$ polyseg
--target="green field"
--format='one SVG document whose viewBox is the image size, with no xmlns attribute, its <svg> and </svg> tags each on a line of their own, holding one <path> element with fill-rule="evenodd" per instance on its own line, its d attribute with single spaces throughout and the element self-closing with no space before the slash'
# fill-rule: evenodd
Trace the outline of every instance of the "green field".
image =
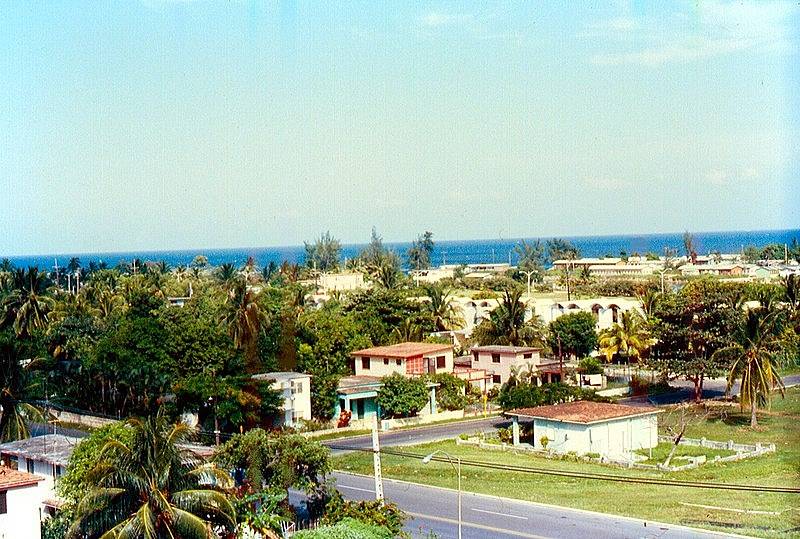
<svg viewBox="0 0 800 539">
<path fill-rule="evenodd" d="M 777 452 L 763 457 L 730 463 L 707 464 L 685 472 L 663 472 L 625 469 L 597 464 L 543 458 L 524 453 L 488 451 L 466 446 L 457 446 L 454 440 L 408 447 L 401 449 L 418 455 L 420 459 L 387 455 L 382 458 L 383 472 L 386 477 L 415 481 L 424 476 L 426 484 L 455 488 L 456 480 L 452 468 L 446 463 L 433 462 L 427 465 L 420 463 L 423 456 L 438 449 L 472 460 L 540 469 L 545 473 L 533 474 L 464 466 L 463 483 L 465 490 L 501 496 L 711 529 L 724 532 L 767 537 L 787 537 L 800 535 L 800 494 L 746 492 L 623 483 L 551 476 L 546 470 L 563 470 L 613 474 L 623 477 L 648 477 L 676 480 L 800 487 L 800 387 L 787 390 L 786 399 L 776 398 L 771 411 L 760 414 L 761 427 L 756 431 L 749 428 L 749 416 L 734 409 L 710 414 L 693 409 L 688 416 L 687 437 L 714 440 L 734 440 L 740 443 L 776 443 Z M 371 454 L 355 453 L 336 457 L 333 462 L 336 469 L 367 474 L 372 474 Z M 661 415 L 664 424 L 679 422 L 681 413 L 673 411 Z"/>
</svg>

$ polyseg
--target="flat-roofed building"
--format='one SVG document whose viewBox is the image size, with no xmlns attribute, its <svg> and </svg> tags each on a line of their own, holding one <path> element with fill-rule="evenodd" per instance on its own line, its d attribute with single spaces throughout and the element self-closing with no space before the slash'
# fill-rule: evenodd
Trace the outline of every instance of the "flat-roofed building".
<svg viewBox="0 0 800 539">
<path fill-rule="evenodd" d="M 271 381 L 271 388 L 280 392 L 283 398 L 282 412 L 278 418 L 277 425 L 294 427 L 299 426 L 300 420 L 311 420 L 311 375 L 303 373 L 291 372 L 271 372 L 253 375 L 253 379 L 263 381 Z"/>
<path fill-rule="evenodd" d="M 381 377 L 397 373 L 406 376 L 415 376 L 432 373 L 451 373 L 453 369 L 453 345 L 415 342 L 405 342 L 391 345 L 374 347 L 355 351 L 351 353 L 354 359 L 354 372 L 356 376 L 372 376 Z"/>
<path fill-rule="evenodd" d="M 508 381 L 512 368 L 521 368 L 529 365 L 536 367 L 543 363 L 539 348 L 501 345 L 488 345 L 471 347 L 472 363 L 472 369 L 483 369 L 491 377 L 489 385 L 501 385 Z"/>
<path fill-rule="evenodd" d="M 38 484 L 43 481 L 42 477 L 33 474 L 0 465 L 0 539 L 22 538 L 27 539 L 39 539 L 41 535 L 41 519 L 40 510 L 41 504 Z"/>
</svg>

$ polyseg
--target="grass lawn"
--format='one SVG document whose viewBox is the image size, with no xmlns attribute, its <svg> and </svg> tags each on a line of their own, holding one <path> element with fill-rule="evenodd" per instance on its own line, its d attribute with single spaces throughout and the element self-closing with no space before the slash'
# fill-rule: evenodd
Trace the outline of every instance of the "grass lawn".
<svg viewBox="0 0 800 539">
<path fill-rule="evenodd" d="M 731 532 L 766 537 L 787 537 L 800 535 L 800 494 L 746 492 L 620 483 L 478 468 L 464 465 L 463 484 L 465 490 L 501 496 Z M 759 431 L 749 428 L 749 415 L 736 409 L 715 412 L 712 416 L 700 411 L 691 411 L 686 417 L 689 421 L 685 437 L 715 440 L 733 440 L 740 443 L 773 442 L 777 447 L 777 453 L 758 458 L 729 463 L 707 464 L 695 469 L 682 472 L 665 472 L 627 469 L 567 460 L 553 460 L 522 453 L 488 451 L 466 446 L 457 446 L 454 440 L 408 447 L 401 449 L 419 455 L 420 459 L 383 455 L 382 464 L 384 476 L 428 484 L 456 488 L 456 479 L 449 464 L 436 462 L 425 465 L 420 462 L 423 456 L 437 449 L 468 459 L 548 470 L 552 469 L 693 481 L 788 486 L 800 486 L 800 387 L 787 390 L 786 399 L 775 398 L 771 411 L 759 413 Z M 333 458 L 336 469 L 366 474 L 372 474 L 371 453 L 353 453 Z M 665 426 L 681 420 L 677 411 L 661 414 L 660 420 Z M 777 514 L 739 513 L 725 509 L 768 512 Z M 721 508 L 701 508 L 697 505 Z"/>
<path fill-rule="evenodd" d="M 370 429 L 358 429 L 356 430 L 337 432 L 332 432 L 315 436 L 312 432 L 308 434 L 308 439 L 316 441 L 323 441 L 343 438 L 347 438 L 361 436 L 372 433 Z"/>
<path fill-rule="evenodd" d="M 709 462 L 716 456 L 725 457 L 736 453 L 733 451 L 707 448 L 697 446 L 679 445 L 673 457 L 671 466 L 679 466 L 687 462 L 683 459 L 678 458 L 684 456 L 698 456 L 705 455 Z M 648 450 L 640 450 L 636 453 L 650 457 L 647 460 L 641 462 L 647 464 L 655 464 L 664 463 L 674 444 L 661 442 L 657 447 L 652 449 L 652 453 Z"/>
</svg>

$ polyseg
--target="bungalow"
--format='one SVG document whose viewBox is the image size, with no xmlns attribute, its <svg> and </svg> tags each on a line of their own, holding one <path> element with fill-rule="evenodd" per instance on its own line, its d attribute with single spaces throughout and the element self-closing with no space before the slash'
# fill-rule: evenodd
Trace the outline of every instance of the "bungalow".
<svg viewBox="0 0 800 539">
<path fill-rule="evenodd" d="M 47 435 L 19 440 L 0 445 L 0 461 L 3 465 L 10 466 L 34 475 L 40 479 L 36 488 L 38 504 L 45 514 L 52 514 L 60 507 L 61 503 L 55 493 L 55 484 L 64 473 L 70 457 L 74 448 L 81 440 L 77 438 L 58 434 L 47 434 Z"/>
<path fill-rule="evenodd" d="M 405 342 L 392 345 L 369 348 L 355 351 L 350 354 L 354 357 L 354 372 L 356 376 L 373 376 L 380 377 L 397 373 L 407 376 L 416 376 L 432 373 L 451 373 L 453 369 L 453 345 L 413 342 Z"/>
<path fill-rule="evenodd" d="M 253 379 L 263 381 L 272 381 L 271 388 L 280 392 L 283 398 L 282 415 L 277 419 L 276 425 L 294 427 L 299 426 L 299 420 L 311 420 L 311 392 L 310 387 L 311 375 L 297 372 L 272 372 L 253 375 Z"/>
<path fill-rule="evenodd" d="M 37 539 L 41 538 L 41 527 L 40 500 L 37 486 L 41 482 L 42 478 L 32 474 L 0 465 L 0 539 L 10 539 L 14 538 Z"/>
<path fill-rule="evenodd" d="M 625 456 L 632 451 L 656 447 L 658 440 L 657 415 L 663 410 L 652 408 L 586 401 L 576 401 L 553 405 L 518 409 L 506 412 L 512 419 L 513 444 L 520 445 L 519 424 L 520 420 L 532 422 L 533 430 L 532 436 L 533 446 L 538 449 L 546 449 L 559 453 L 573 452 L 577 454 L 597 453 L 602 456 Z"/>
</svg>

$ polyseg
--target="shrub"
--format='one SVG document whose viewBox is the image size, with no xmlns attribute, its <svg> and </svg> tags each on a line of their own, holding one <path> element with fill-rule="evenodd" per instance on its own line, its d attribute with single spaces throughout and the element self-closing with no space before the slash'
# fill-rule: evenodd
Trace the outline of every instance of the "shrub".
<svg viewBox="0 0 800 539">
<path fill-rule="evenodd" d="M 583 374 L 591 375 L 594 374 L 603 374 L 604 371 L 602 363 L 596 358 L 590 357 L 584 357 L 579 363 L 579 368 L 582 370 Z"/>
<path fill-rule="evenodd" d="M 501 442 L 509 444 L 513 442 L 513 434 L 511 428 L 498 428 L 498 437 Z"/>
<path fill-rule="evenodd" d="M 540 442 L 543 448 L 546 450 L 550 440 L 549 439 L 547 436 L 543 436 L 540 438 Z"/>
<path fill-rule="evenodd" d="M 426 374 L 425 379 L 431 382 L 439 384 L 436 388 L 436 399 L 438 408 L 442 410 L 461 410 L 467 405 L 469 400 L 465 393 L 465 381 L 450 373 Z"/>
<path fill-rule="evenodd" d="M 398 373 L 393 374 L 382 378 L 382 388 L 378 391 L 377 402 L 386 417 L 407 417 L 414 416 L 428 404 L 429 395 L 425 380 L 421 378 L 408 378 Z"/>
<path fill-rule="evenodd" d="M 365 524 L 382 527 L 390 533 L 389 537 L 396 537 L 401 535 L 406 516 L 394 503 L 379 500 L 359 501 L 351 501 L 345 500 L 338 491 L 334 491 L 325 507 L 325 513 L 323 519 L 324 524 L 335 524 L 346 519 L 353 519 Z"/>
<path fill-rule="evenodd" d="M 299 539 L 391 539 L 395 536 L 385 527 L 368 524 L 353 518 L 346 518 L 335 524 L 322 526 L 314 530 L 306 530 L 295 533 L 293 537 Z"/>
</svg>

